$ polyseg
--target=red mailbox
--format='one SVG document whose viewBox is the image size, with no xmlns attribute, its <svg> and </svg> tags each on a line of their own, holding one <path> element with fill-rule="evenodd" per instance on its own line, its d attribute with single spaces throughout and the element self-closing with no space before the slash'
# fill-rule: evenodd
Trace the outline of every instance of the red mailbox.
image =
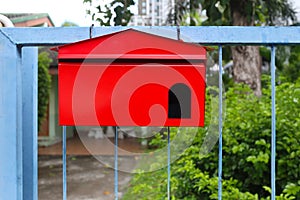
<svg viewBox="0 0 300 200">
<path fill-rule="evenodd" d="M 205 75 L 206 49 L 201 46 L 129 29 L 127 30 L 58 47 L 59 71 L 59 125 L 68 125 L 87 126 L 92 125 L 115 126 L 203 126 L 205 110 Z"/>
</svg>

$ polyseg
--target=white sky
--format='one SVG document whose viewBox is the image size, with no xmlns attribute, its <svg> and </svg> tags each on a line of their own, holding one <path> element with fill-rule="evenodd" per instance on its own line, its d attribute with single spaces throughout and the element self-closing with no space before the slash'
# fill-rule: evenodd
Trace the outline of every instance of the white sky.
<svg viewBox="0 0 300 200">
<path fill-rule="evenodd" d="M 293 2 L 295 9 L 296 7 L 298 21 L 300 21 L 300 0 L 290 0 Z"/>
<path fill-rule="evenodd" d="M 48 13 L 56 26 L 61 26 L 62 23 L 66 21 L 74 22 L 80 26 L 89 26 L 93 23 L 86 15 L 85 7 L 83 4 L 83 0 L 0 0 L 0 13 Z M 292 0 L 298 12 L 298 18 L 300 22 L 300 0 Z M 97 0 L 103 3 L 108 0 Z"/>
</svg>

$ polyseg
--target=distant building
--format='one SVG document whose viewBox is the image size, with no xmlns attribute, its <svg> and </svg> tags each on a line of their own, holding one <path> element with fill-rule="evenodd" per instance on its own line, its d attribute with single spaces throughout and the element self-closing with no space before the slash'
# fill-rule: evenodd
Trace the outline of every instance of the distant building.
<svg viewBox="0 0 300 200">
<path fill-rule="evenodd" d="M 134 26 L 154 26 L 169 25 L 168 21 L 169 17 L 169 14 L 173 12 L 174 10 L 175 4 L 175 0 L 138 0 L 137 2 L 138 10 L 137 14 L 133 16 L 132 17 L 130 21 L 129 25 Z"/>
<path fill-rule="evenodd" d="M 2 14 L 9 18 L 11 20 L 15 27 L 54 27 L 54 23 L 53 22 L 47 13 L 0 13 Z M 2 25 L 0 22 L 0 27 L 2 27 Z"/>
</svg>

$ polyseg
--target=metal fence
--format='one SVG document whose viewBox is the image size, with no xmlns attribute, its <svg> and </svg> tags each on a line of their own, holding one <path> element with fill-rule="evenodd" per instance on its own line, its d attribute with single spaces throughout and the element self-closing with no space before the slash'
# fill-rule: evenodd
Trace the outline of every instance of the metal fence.
<svg viewBox="0 0 300 200">
<path fill-rule="evenodd" d="M 37 154 L 37 46 L 52 46 L 64 44 L 90 38 L 89 27 L 83 28 L 0 28 L 0 139 L 0 195 L 1 199 L 38 199 Z M 275 53 L 277 45 L 300 45 L 300 28 L 296 27 L 225 27 L 180 27 L 181 34 L 189 38 L 189 42 L 198 43 L 206 45 L 217 45 L 219 49 L 219 159 L 219 199 L 222 198 L 222 92 L 222 46 L 229 45 L 263 45 L 271 47 L 271 75 L 272 97 L 272 107 L 271 128 L 272 132 L 271 145 L 271 186 L 272 190 L 271 199 L 275 200 L 275 182 L 276 174 L 275 170 L 276 152 L 276 128 L 275 97 Z M 131 27 L 137 29 L 151 33 L 173 38 L 177 38 L 177 34 L 176 27 Z M 130 27 L 96 27 L 92 32 L 93 37 L 102 35 L 126 29 Z M 64 175 L 63 179 L 64 183 L 63 196 L 66 200 L 66 156 L 65 135 L 63 138 L 64 144 L 63 151 Z M 115 175 L 116 193 L 117 191 L 117 170 Z"/>
</svg>

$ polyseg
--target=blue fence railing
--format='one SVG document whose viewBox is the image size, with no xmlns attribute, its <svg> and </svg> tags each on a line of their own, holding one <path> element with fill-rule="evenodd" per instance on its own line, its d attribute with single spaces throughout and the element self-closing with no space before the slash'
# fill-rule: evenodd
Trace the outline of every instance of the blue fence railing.
<svg viewBox="0 0 300 200">
<path fill-rule="evenodd" d="M 1 161 L 0 168 L 0 197 L 4 199 L 38 199 L 37 190 L 38 185 L 37 176 L 37 111 L 37 51 L 36 46 L 51 46 L 64 44 L 90 38 L 89 27 L 75 28 L 0 28 L 0 139 L 0 157 Z M 206 45 L 215 45 L 219 46 L 219 89 L 220 91 L 219 100 L 219 170 L 218 174 L 219 180 L 219 199 L 222 198 L 222 90 L 222 46 L 229 45 L 263 45 L 271 47 L 271 67 L 272 107 L 271 128 L 272 132 L 271 145 L 271 186 L 272 192 L 271 199 L 275 200 L 275 182 L 276 174 L 275 170 L 276 138 L 275 87 L 275 53 L 277 45 L 300 45 L 300 27 L 225 27 L 180 27 L 183 41 L 198 43 Z M 177 38 L 177 34 L 176 27 L 130 27 L 166 37 Z M 94 37 L 130 28 L 128 27 L 95 27 L 92 33 Z M 64 172 L 63 177 L 64 181 L 63 188 L 63 198 L 67 199 L 65 130 L 64 128 L 63 165 Z M 116 199 L 118 194 L 117 187 L 118 173 L 116 169 L 115 175 Z"/>
</svg>

